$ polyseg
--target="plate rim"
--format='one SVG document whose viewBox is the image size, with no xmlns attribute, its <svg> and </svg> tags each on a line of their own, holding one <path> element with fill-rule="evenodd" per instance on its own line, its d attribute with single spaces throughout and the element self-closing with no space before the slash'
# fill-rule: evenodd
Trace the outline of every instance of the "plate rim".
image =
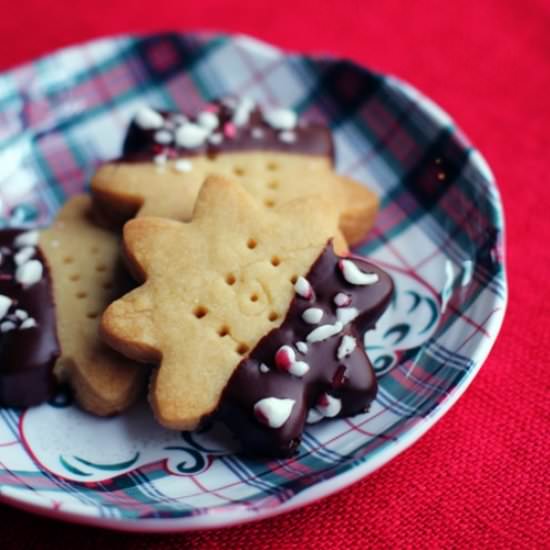
<svg viewBox="0 0 550 550">
<path fill-rule="evenodd" d="M 37 503 L 6 494 L 0 489 L 0 503 L 47 518 L 79 525 L 98 527 L 114 531 L 130 533 L 174 533 L 219 528 L 227 528 L 252 523 L 285 514 L 337 493 L 366 477 L 400 455 L 426 434 L 454 405 L 469 387 L 481 369 L 498 338 L 508 306 L 509 290 L 507 273 L 506 228 L 501 194 L 488 162 L 479 150 L 470 141 L 471 150 L 486 172 L 487 183 L 494 194 L 502 238 L 501 255 L 499 259 L 502 281 L 502 293 L 498 298 L 499 308 L 489 320 L 487 327 L 491 339 L 482 342 L 476 350 L 478 359 L 475 365 L 460 382 L 434 410 L 410 427 L 392 446 L 377 449 L 368 461 L 357 463 L 347 470 L 327 479 L 319 480 L 286 501 L 267 508 L 217 506 L 210 508 L 208 513 L 172 518 L 137 518 L 133 519 L 95 516 L 73 511 L 53 508 L 46 503 Z M 268 52 L 291 56 L 300 55 L 311 59 L 336 61 L 345 60 L 363 69 L 369 66 L 344 56 L 327 53 L 302 53 L 273 45 L 268 42 L 246 34 L 214 31 L 185 31 L 174 29 L 141 33 L 121 33 L 75 43 L 51 51 L 0 71 L 0 76 L 66 51 L 119 40 L 152 37 L 170 32 L 182 36 L 205 38 L 223 36 L 231 40 L 237 40 Z M 406 80 L 389 73 L 375 71 L 385 77 L 390 77 L 397 86 L 408 89 L 418 95 L 419 102 L 428 101 L 450 119 L 463 135 L 468 136 L 448 113 L 435 101 Z M 478 164 L 476 171 L 481 170 Z"/>
</svg>

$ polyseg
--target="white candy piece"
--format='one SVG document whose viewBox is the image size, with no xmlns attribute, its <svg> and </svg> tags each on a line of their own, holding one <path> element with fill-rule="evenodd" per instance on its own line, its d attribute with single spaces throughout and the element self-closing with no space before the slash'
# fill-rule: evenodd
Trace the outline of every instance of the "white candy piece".
<svg viewBox="0 0 550 550">
<path fill-rule="evenodd" d="M 266 364 L 262 363 L 259 366 L 259 368 L 260 372 L 264 374 L 270 371 L 269 367 Z"/>
<path fill-rule="evenodd" d="M 26 262 L 32 258 L 36 251 L 35 247 L 31 246 L 25 246 L 18 251 L 14 256 L 14 261 L 16 265 L 20 265 Z"/>
<path fill-rule="evenodd" d="M 15 329 L 16 328 L 16 324 L 11 321 L 5 321 L 1 323 L 0 324 L 0 332 L 4 333 Z"/>
<path fill-rule="evenodd" d="M 289 368 L 288 372 L 293 375 L 299 377 L 303 377 L 310 370 L 310 366 L 306 362 L 302 361 L 293 361 Z"/>
<path fill-rule="evenodd" d="M 338 415 L 342 408 L 341 400 L 330 395 L 326 393 L 321 398 L 327 402 L 326 406 L 318 403 L 316 407 L 319 413 L 328 418 L 332 418 Z"/>
<path fill-rule="evenodd" d="M 17 236 L 14 241 L 14 247 L 19 248 L 30 246 L 37 246 L 39 239 L 39 232 L 35 230 L 31 230 L 33 231 L 28 231 Z"/>
<path fill-rule="evenodd" d="M 12 299 L 7 296 L 0 294 L 0 319 L 4 318 L 12 304 Z"/>
<path fill-rule="evenodd" d="M 43 267 L 42 263 L 38 260 L 31 260 L 17 267 L 15 274 L 15 278 L 17 282 L 21 284 L 25 289 L 40 281 L 42 277 L 43 273 Z"/>
<path fill-rule="evenodd" d="M 317 423 L 323 419 L 324 417 L 317 409 L 313 408 L 308 411 L 308 413 L 306 419 L 306 423 L 308 424 L 312 424 Z"/>
<path fill-rule="evenodd" d="M 366 273 L 360 270 L 353 261 L 342 259 L 338 264 L 345 280 L 349 283 L 355 285 L 371 285 L 376 283 L 380 279 L 376 273 Z"/>
<path fill-rule="evenodd" d="M 359 313 L 358 309 L 354 307 L 343 307 L 337 309 L 336 313 L 338 321 L 345 325 L 346 325 L 358 317 Z"/>
<path fill-rule="evenodd" d="M 294 286 L 295 292 L 302 297 L 308 299 L 312 296 L 313 293 L 312 288 L 308 280 L 300 275 L 297 280 Z"/>
<path fill-rule="evenodd" d="M 341 332 L 343 328 L 342 322 L 337 322 L 333 325 L 323 325 L 317 328 L 310 332 L 306 338 L 307 342 L 311 343 L 318 342 L 325 340 Z"/>
<path fill-rule="evenodd" d="M 279 140 L 285 143 L 292 143 L 296 142 L 297 137 L 295 132 L 288 130 L 281 132 L 278 136 Z"/>
<path fill-rule="evenodd" d="M 335 295 L 333 300 L 335 304 L 339 307 L 342 307 L 347 306 L 351 303 L 352 299 L 351 296 L 345 293 L 340 292 Z"/>
<path fill-rule="evenodd" d="M 208 141 L 214 145 L 218 145 L 222 143 L 223 139 L 223 135 L 219 132 L 215 132 L 208 137 Z"/>
<path fill-rule="evenodd" d="M 219 120 L 217 115 L 211 112 L 207 111 L 203 111 L 198 115 L 197 120 L 198 124 L 202 127 L 210 131 L 211 131 L 217 128 L 219 124 Z"/>
<path fill-rule="evenodd" d="M 295 343 L 296 347 L 301 353 L 306 354 L 308 350 L 308 347 L 306 343 L 302 341 L 299 341 Z"/>
<path fill-rule="evenodd" d="M 240 101 L 236 108 L 232 118 L 232 122 L 238 127 L 244 126 L 248 123 L 251 113 L 254 108 L 255 104 L 253 100 L 248 97 L 243 97 Z"/>
<path fill-rule="evenodd" d="M 255 127 L 251 130 L 251 134 L 254 139 L 261 139 L 265 136 L 263 128 Z"/>
<path fill-rule="evenodd" d="M 134 119 L 137 125 L 141 128 L 145 130 L 149 130 L 158 129 L 163 126 L 164 122 L 162 115 L 153 109 L 147 106 L 142 106 L 135 115 Z"/>
<path fill-rule="evenodd" d="M 283 399 L 272 397 L 259 400 L 254 406 L 254 412 L 261 422 L 266 424 L 271 428 L 277 429 L 284 425 L 290 416 L 296 400 L 290 399 Z"/>
<path fill-rule="evenodd" d="M 183 159 L 178 159 L 174 164 L 174 169 L 179 172 L 190 172 L 192 169 L 192 164 L 189 160 Z"/>
<path fill-rule="evenodd" d="M 264 120 L 272 127 L 278 130 L 292 130 L 296 125 L 298 117 L 294 111 L 288 109 L 280 108 L 278 109 L 272 109 L 263 113 Z"/>
<path fill-rule="evenodd" d="M 175 135 L 176 143 L 180 146 L 186 148 L 195 148 L 201 146 L 205 141 L 209 134 L 209 130 L 199 125 L 188 122 L 183 124 L 176 130 Z"/>
<path fill-rule="evenodd" d="M 356 339 L 352 336 L 348 335 L 344 335 L 341 340 L 340 344 L 337 351 L 337 359 L 342 360 L 352 354 L 355 349 L 357 345 Z"/>
<path fill-rule="evenodd" d="M 164 145 L 170 144 L 173 140 L 173 135 L 170 131 L 164 130 L 158 130 L 154 135 L 154 139 L 156 143 Z"/>
<path fill-rule="evenodd" d="M 36 320 L 33 318 L 29 317 L 23 321 L 19 327 L 22 330 L 32 328 L 37 326 Z"/>
<path fill-rule="evenodd" d="M 319 308 L 307 308 L 302 314 L 302 318 L 306 323 L 311 324 L 319 324 L 323 316 L 323 310 Z"/>
<path fill-rule="evenodd" d="M 27 312 L 25 310 L 21 309 L 16 309 L 14 313 L 15 317 L 20 320 L 22 321 L 26 320 L 29 316 Z"/>
</svg>

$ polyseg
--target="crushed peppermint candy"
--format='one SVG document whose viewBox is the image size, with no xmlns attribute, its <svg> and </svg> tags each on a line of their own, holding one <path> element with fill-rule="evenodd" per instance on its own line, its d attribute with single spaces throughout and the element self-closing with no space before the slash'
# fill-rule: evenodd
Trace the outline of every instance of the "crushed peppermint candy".
<svg viewBox="0 0 550 550">
<path fill-rule="evenodd" d="M 209 134 L 209 130 L 197 124 L 187 122 L 178 127 L 175 133 L 176 144 L 184 148 L 196 148 L 203 145 Z"/>
<path fill-rule="evenodd" d="M 341 307 L 349 306 L 352 302 L 352 296 L 348 294 L 341 292 L 340 292 L 335 295 L 333 300 L 336 306 Z"/>
<path fill-rule="evenodd" d="M 313 343 L 322 341 L 327 339 L 341 332 L 343 328 L 343 324 L 338 321 L 332 325 L 323 325 L 315 329 L 307 335 L 306 339 L 308 343 Z"/>
<path fill-rule="evenodd" d="M 316 406 L 317 411 L 325 417 L 330 418 L 337 416 L 340 412 L 342 408 L 342 403 L 340 399 L 334 397 L 327 393 L 325 393 L 320 396 Z"/>
<path fill-rule="evenodd" d="M 38 245 L 39 237 L 39 232 L 35 230 L 31 230 L 33 231 L 28 231 L 20 234 L 15 238 L 14 243 L 15 248 L 21 248 L 29 246 L 34 246 Z"/>
<path fill-rule="evenodd" d="M 256 417 L 261 423 L 265 424 L 269 427 L 275 429 L 282 427 L 290 417 L 296 400 L 283 398 L 269 397 L 259 400 L 254 406 L 254 412 Z"/>
<path fill-rule="evenodd" d="M 36 251 L 35 247 L 31 246 L 25 246 L 16 253 L 13 258 L 16 265 L 20 265 L 26 262 L 31 259 L 34 255 Z"/>
<path fill-rule="evenodd" d="M 298 350 L 299 351 L 303 354 L 307 353 L 308 349 L 308 347 L 306 343 L 302 341 L 298 341 L 295 345 Z"/>
<path fill-rule="evenodd" d="M 287 345 L 282 345 L 277 351 L 275 355 L 275 363 L 278 368 L 298 377 L 303 377 L 310 370 L 310 366 L 305 361 L 296 361 L 296 355 L 294 349 Z"/>
<path fill-rule="evenodd" d="M 250 115 L 255 106 L 254 101 L 248 97 L 243 97 L 239 102 L 235 109 L 233 114 L 232 121 L 237 127 L 241 127 L 247 125 L 249 120 Z"/>
<path fill-rule="evenodd" d="M 23 330 L 32 328 L 37 326 L 36 320 L 34 318 L 30 317 L 26 319 L 20 324 L 19 329 Z"/>
<path fill-rule="evenodd" d="M 12 299 L 7 296 L 0 294 L 0 319 L 4 318 L 6 315 L 13 302 Z"/>
<path fill-rule="evenodd" d="M 278 136 L 279 140 L 285 143 L 292 143 L 296 142 L 297 137 L 295 132 L 288 130 L 279 133 Z"/>
<path fill-rule="evenodd" d="M 343 307 L 337 309 L 336 313 L 338 321 L 344 325 L 346 325 L 358 317 L 359 313 L 358 309 L 354 307 Z"/>
<path fill-rule="evenodd" d="M 295 292 L 300 296 L 306 299 L 312 298 L 313 294 L 313 290 L 308 280 L 300 275 L 297 280 L 294 286 Z"/>
<path fill-rule="evenodd" d="M 264 112 L 263 115 L 264 120 L 273 128 L 279 130 L 291 130 L 295 128 L 298 118 L 296 113 L 288 109 L 281 108 L 277 109 L 272 109 Z"/>
<path fill-rule="evenodd" d="M 231 122 L 226 122 L 223 129 L 223 134 L 228 138 L 233 138 L 236 136 L 237 130 L 235 124 Z"/>
<path fill-rule="evenodd" d="M 197 121 L 200 126 L 210 131 L 211 131 L 217 128 L 219 124 L 219 119 L 217 115 L 213 112 L 209 111 L 203 111 L 197 116 Z"/>
<path fill-rule="evenodd" d="M 312 424 L 317 423 L 323 419 L 325 417 L 315 408 L 311 408 L 308 412 L 306 419 L 306 423 L 308 424 Z"/>
<path fill-rule="evenodd" d="M 319 308 L 307 308 L 302 314 L 302 318 L 306 323 L 311 324 L 319 324 L 323 316 L 323 310 Z"/>
<path fill-rule="evenodd" d="M 357 346 L 356 338 L 352 336 L 348 335 L 344 335 L 341 340 L 340 344 L 337 351 L 337 359 L 342 360 L 347 357 L 353 353 Z"/>
<path fill-rule="evenodd" d="M 5 321 L 1 323 L 0 324 L 0 332 L 5 333 L 14 330 L 17 326 L 14 322 L 10 321 Z"/>
<path fill-rule="evenodd" d="M 156 143 L 163 145 L 167 145 L 173 142 L 173 133 L 167 130 L 158 130 L 154 135 L 154 139 Z"/>
<path fill-rule="evenodd" d="M 278 368 L 288 371 L 291 365 L 296 359 L 295 352 L 293 348 L 287 345 L 282 345 L 277 351 L 275 355 L 275 363 Z"/>
<path fill-rule="evenodd" d="M 264 374 L 269 372 L 270 370 L 270 368 L 264 363 L 260 363 L 259 368 L 260 372 Z"/>
<path fill-rule="evenodd" d="M 192 169 L 192 163 L 188 160 L 184 159 L 180 159 L 175 161 L 174 165 L 174 169 L 179 172 L 190 172 Z"/>
<path fill-rule="evenodd" d="M 309 364 L 303 361 L 294 361 L 290 366 L 288 370 L 289 373 L 297 377 L 302 377 L 309 372 L 310 368 Z"/>
<path fill-rule="evenodd" d="M 149 130 L 158 129 L 163 126 L 164 122 L 162 115 L 153 109 L 147 106 L 142 106 L 137 112 L 134 117 L 136 124 L 141 128 L 145 130 Z"/>
<path fill-rule="evenodd" d="M 28 288 L 41 280 L 43 273 L 43 267 L 42 263 L 38 260 L 29 260 L 29 261 L 17 267 L 15 274 L 15 278 L 17 282 L 21 284 L 24 288 Z"/>
<path fill-rule="evenodd" d="M 338 265 L 346 281 L 353 285 L 371 285 L 376 283 L 380 279 L 376 273 L 366 273 L 360 270 L 354 262 L 350 260 L 343 259 L 338 262 Z"/>
<path fill-rule="evenodd" d="M 14 314 L 16 318 L 22 321 L 26 320 L 29 316 L 27 312 L 24 310 L 19 308 L 15 310 Z"/>
</svg>

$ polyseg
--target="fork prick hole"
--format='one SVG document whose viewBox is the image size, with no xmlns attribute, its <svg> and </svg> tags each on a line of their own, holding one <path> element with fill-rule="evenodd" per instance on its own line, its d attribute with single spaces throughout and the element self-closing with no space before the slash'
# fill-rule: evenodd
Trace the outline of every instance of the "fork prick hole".
<svg viewBox="0 0 550 550">
<path fill-rule="evenodd" d="M 205 317 L 207 315 L 208 311 L 206 307 L 202 306 L 197 306 L 193 311 L 193 313 L 197 319 L 201 319 Z"/>
</svg>

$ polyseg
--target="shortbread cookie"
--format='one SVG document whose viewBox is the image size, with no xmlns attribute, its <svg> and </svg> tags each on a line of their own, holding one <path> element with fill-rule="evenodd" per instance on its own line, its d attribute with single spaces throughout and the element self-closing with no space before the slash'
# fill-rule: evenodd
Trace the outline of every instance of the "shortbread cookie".
<svg viewBox="0 0 550 550">
<path fill-rule="evenodd" d="M 81 195 L 70 199 L 62 208 L 52 226 L 40 233 L 39 246 L 46 258 L 51 274 L 55 307 L 55 320 L 60 347 L 60 355 L 55 366 L 55 373 L 60 380 L 68 381 L 74 390 L 76 399 L 83 408 L 97 415 L 110 415 L 121 411 L 128 407 L 144 389 L 147 370 L 144 366 L 135 364 L 106 346 L 99 338 L 98 328 L 101 315 L 108 304 L 131 288 L 129 279 L 120 260 L 120 239 L 110 232 L 94 225 L 90 218 L 90 196 Z"/>
<path fill-rule="evenodd" d="M 227 100 L 210 104 L 191 122 L 184 114 L 160 113 L 146 107 L 138 112 L 127 133 L 122 159 L 100 166 L 92 181 L 94 208 L 103 223 L 114 227 L 135 216 L 156 216 L 185 221 L 190 220 L 198 192 L 206 176 L 214 174 L 234 179 L 268 207 L 275 207 L 312 194 L 322 194 L 338 208 L 340 215 L 340 227 L 347 241 L 352 245 L 363 239 L 373 223 L 378 205 L 377 196 L 364 186 L 335 172 L 333 166 L 333 146 L 330 130 L 326 127 L 301 123 L 292 111 L 279 109 L 263 112 L 250 101 L 245 99 L 237 103 Z"/>
<path fill-rule="evenodd" d="M 140 361 L 160 363 L 151 383 L 150 400 L 159 423 L 174 429 L 195 429 L 203 418 L 217 411 L 251 451 L 280 455 L 295 451 L 309 411 L 310 420 L 356 413 L 367 406 L 375 393 L 376 381 L 354 324 L 370 327 L 388 303 L 392 289 L 391 279 L 378 268 L 359 260 L 337 259 L 327 242 L 337 232 L 338 212 L 318 197 L 309 197 L 267 210 L 235 183 L 211 176 L 201 188 L 192 222 L 186 224 L 159 218 L 137 218 L 124 226 L 124 247 L 131 271 L 144 284 L 110 305 L 102 317 L 101 330 L 107 343 L 129 357 Z"/>
</svg>

